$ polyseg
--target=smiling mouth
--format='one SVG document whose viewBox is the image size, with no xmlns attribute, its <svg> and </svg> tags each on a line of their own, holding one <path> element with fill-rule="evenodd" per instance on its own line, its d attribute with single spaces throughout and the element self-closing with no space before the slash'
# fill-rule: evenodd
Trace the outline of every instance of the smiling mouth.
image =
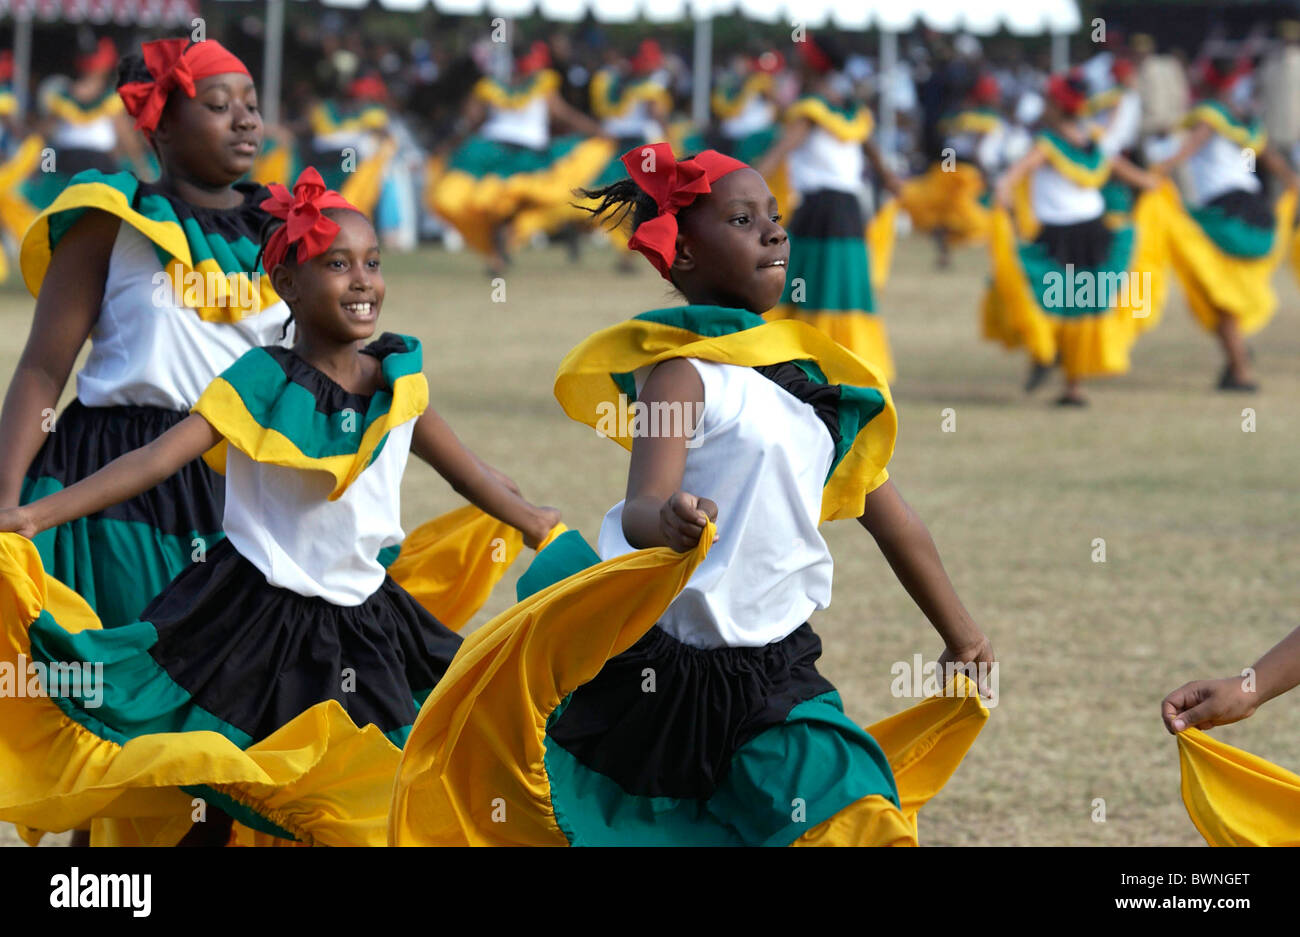
<svg viewBox="0 0 1300 937">
<path fill-rule="evenodd" d="M 257 150 L 257 144 L 252 141 L 237 141 L 230 146 L 238 152 L 249 154 L 255 154 Z"/>
<path fill-rule="evenodd" d="M 759 268 L 774 267 L 786 268 L 788 261 L 784 259 L 767 262 L 759 265 Z"/>
<path fill-rule="evenodd" d="M 343 308 L 353 317 L 362 320 L 366 320 L 374 318 L 376 314 L 376 308 L 374 303 L 370 302 L 362 302 L 358 303 L 347 303 L 343 304 Z"/>
</svg>

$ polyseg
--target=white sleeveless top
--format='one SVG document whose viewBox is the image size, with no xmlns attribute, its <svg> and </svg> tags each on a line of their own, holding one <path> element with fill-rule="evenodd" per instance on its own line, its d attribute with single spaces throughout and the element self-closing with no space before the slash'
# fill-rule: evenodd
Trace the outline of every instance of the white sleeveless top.
<svg viewBox="0 0 1300 937">
<path fill-rule="evenodd" d="M 841 191 L 856 194 L 861 187 L 866 162 L 861 141 L 842 141 L 815 123 L 804 142 L 787 156 L 787 168 L 790 185 L 801 195 L 824 189 Z"/>
<path fill-rule="evenodd" d="M 86 406 L 136 405 L 188 412 L 211 381 L 252 347 L 278 344 L 289 311 L 282 301 L 235 324 L 206 322 L 193 310 L 177 303 L 171 280 L 166 275 L 153 244 L 131 225 L 121 222 L 111 255 L 100 313 L 91 333 L 92 346 L 89 356 L 76 378 L 78 399 Z"/>
<path fill-rule="evenodd" d="M 682 643 L 701 648 L 762 646 L 783 639 L 831 601 L 833 559 L 818 529 L 824 484 L 835 455 L 831 436 L 813 408 L 751 368 L 690 359 L 704 384 L 704 408 L 695 428 L 696 447 L 688 448 L 682 490 L 718 504 L 718 540 L 658 624 Z M 597 547 L 602 561 L 633 551 L 622 531 L 622 501 L 604 516 Z M 639 392 L 650 369 L 642 369 L 635 374 Z"/>
<path fill-rule="evenodd" d="M 1194 207 L 1200 207 L 1229 191 L 1238 190 L 1254 193 L 1260 191 L 1261 184 L 1257 175 L 1249 168 L 1242 146 L 1215 132 L 1204 146 L 1189 157 L 1187 161 L 1188 202 Z"/>
<path fill-rule="evenodd" d="M 489 114 L 479 129 L 480 135 L 491 140 L 538 149 L 546 147 L 549 142 L 549 115 L 546 96 L 539 94 L 530 99 L 524 106 L 512 109 L 489 106 Z"/>
<path fill-rule="evenodd" d="M 776 118 L 776 109 L 772 102 L 761 95 L 756 95 L 750 97 L 738 114 L 721 122 L 720 129 L 723 135 L 730 139 L 740 139 L 767 128 L 773 124 Z"/>
<path fill-rule="evenodd" d="M 60 149 L 77 149 L 110 152 L 117 146 L 117 133 L 113 118 L 107 115 L 84 123 L 75 123 L 63 120 L 57 121 L 50 134 L 49 142 L 56 152 Z"/>
<path fill-rule="evenodd" d="M 665 135 L 663 127 L 653 115 L 650 102 L 638 99 L 624 114 L 609 116 L 603 119 L 602 126 L 606 133 L 617 138 L 631 137 L 653 142 L 663 139 Z"/>
<path fill-rule="evenodd" d="M 260 570 L 270 584 L 306 596 L 318 597 L 338 606 L 358 606 L 381 587 L 387 572 L 377 559 L 380 550 L 404 540 L 400 517 L 400 487 L 415 424 L 413 419 L 391 430 L 381 452 L 334 502 L 327 500 L 335 481 L 325 472 L 289 468 L 255 461 L 233 446 L 227 446 L 223 529 L 237 551 Z"/>
<path fill-rule="evenodd" d="M 1032 173 L 1030 188 L 1030 197 L 1033 214 L 1040 223 L 1050 225 L 1071 225 L 1100 218 L 1105 213 L 1105 203 L 1099 189 L 1081 186 L 1067 178 L 1047 162 Z"/>
</svg>

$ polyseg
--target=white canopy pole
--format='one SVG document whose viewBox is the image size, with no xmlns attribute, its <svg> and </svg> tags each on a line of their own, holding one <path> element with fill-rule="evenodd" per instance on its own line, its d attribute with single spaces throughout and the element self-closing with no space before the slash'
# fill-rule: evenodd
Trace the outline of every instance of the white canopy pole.
<svg viewBox="0 0 1300 937">
<path fill-rule="evenodd" d="M 262 94 L 260 98 L 265 122 L 272 125 L 279 123 L 283 51 L 283 38 L 285 18 L 285 0 L 267 0 L 267 18 L 264 39 L 264 65 Z"/>
<path fill-rule="evenodd" d="M 713 24 L 711 15 L 706 14 L 697 18 L 695 23 L 692 77 L 692 119 L 697 128 L 702 128 L 708 123 L 710 115 L 710 90 L 712 79 L 712 38 Z"/>
<path fill-rule="evenodd" d="M 888 29 L 882 29 L 880 36 L 880 56 L 879 79 L 880 103 L 880 144 L 882 153 L 891 166 L 896 140 L 896 118 L 893 88 L 897 66 L 897 33 Z"/>
<path fill-rule="evenodd" d="M 1051 42 L 1051 65 L 1053 72 L 1063 72 L 1069 67 L 1069 37 L 1067 33 L 1061 32 L 1053 32 Z"/>
<path fill-rule="evenodd" d="M 13 6 L 14 24 L 14 60 L 13 89 L 17 103 L 17 115 L 20 119 L 26 114 L 29 102 L 30 90 L 30 72 L 33 24 L 30 0 L 19 0 Z"/>
</svg>

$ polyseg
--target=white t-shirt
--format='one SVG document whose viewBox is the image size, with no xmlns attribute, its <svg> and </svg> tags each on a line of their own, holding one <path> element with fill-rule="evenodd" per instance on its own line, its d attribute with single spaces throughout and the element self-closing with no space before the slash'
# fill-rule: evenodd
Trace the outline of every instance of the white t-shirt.
<svg viewBox="0 0 1300 937">
<path fill-rule="evenodd" d="M 195 310 L 180 305 L 152 242 L 128 223 L 121 222 L 111 255 L 100 313 L 91 333 L 92 348 L 76 380 L 78 399 L 86 406 L 136 405 L 188 412 L 211 381 L 251 348 L 278 343 L 289 312 L 282 301 L 234 324 L 203 321 Z"/>
<path fill-rule="evenodd" d="M 865 167 L 865 159 L 861 141 L 842 141 L 828 131 L 814 124 L 806 140 L 787 156 L 787 170 L 791 186 L 801 195 L 824 189 L 858 193 Z"/>
<path fill-rule="evenodd" d="M 1215 132 L 1206 144 L 1188 158 L 1186 179 L 1188 184 L 1187 199 L 1192 206 L 1199 207 L 1230 191 L 1239 190 L 1254 193 L 1260 191 L 1261 185 L 1258 177 L 1250 167 L 1248 156 L 1240 145 Z"/>
<path fill-rule="evenodd" d="M 546 147 L 549 142 L 549 114 L 546 95 L 536 95 L 523 106 L 517 108 L 489 107 L 489 114 L 478 131 L 484 137 L 491 140 L 539 149 Z"/>
<path fill-rule="evenodd" d="M 704 409 L 695 425 L 695 447 L 688 448 L 682 489 L 718 504 L 718 540 L 658 624 L 681 642 L 700 648 L 761 646 L 783 639 L 831 601 L 833 560 L 818 528 L 824 484 L 835 454 L 830 434 L 812 407 L 753 369 L 690 359 L 704 383 Z M 602 561 L 633 551 L 622 531 L 622 501 L 605 515 L 597 546 Z M 650 371 L 643 369 L 635 374 L 639 391 Z"/>
<path fill-rule="evenodd" d="M 1031 179 L 1030 194 L 1033 213 L 1040 223 L 1050 225 L 1069 225 L 1093 220 L 1102 216 L 1105 211 L 1104 199 L 1099 189 L 1078 185 L 1053 168 L 1049 162 L 1034 171 Z"/>
</svg>

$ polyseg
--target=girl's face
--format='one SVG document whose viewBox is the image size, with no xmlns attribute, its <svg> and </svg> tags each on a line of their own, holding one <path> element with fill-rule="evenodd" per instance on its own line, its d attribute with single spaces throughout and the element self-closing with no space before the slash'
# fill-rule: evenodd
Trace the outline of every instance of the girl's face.
<svg viewBox="0 0 1300 937">
<path fill-rule="evenodd" d="M 154 136 L 163 163 L 196 180 L 212 185 L 229 185 L 251 171 L 263 141 L 263 126 L 254 83 L 249 76 L 241 73 L 227 73 L 203 78 L 195 83 L 196 97 L 190 98 L 182 92 L 171 96 Z"/>
<path fill-rule="evenodd" d="M 678 255 L 672 269 L 677 284 L 690 303 L 719 305 L 746 309 L 761 314 L 776 305 L 783 293 L 790 250 L 786 233 L 781 225 L 777 202 L 760 173 L 747 167 L 730 173 L 713 183 L 711 193 L 696 200 L 679 218 Z"/>
<path fill-rule="evenodd" d="M 291 307 L 298 334 L 331 343 L 344 344 L 366 339 L 374 334 L 385 293 L 385 286 L 380 267 L 380 252 L 376 232 L 366 217 L 354 211 L 328 210 L 325 214 L 341 226 L 333 242 L 324 252 L 300 264 L 282 264 L 272 271 L 273 283 L 280 296 Z"/>
</svg>

